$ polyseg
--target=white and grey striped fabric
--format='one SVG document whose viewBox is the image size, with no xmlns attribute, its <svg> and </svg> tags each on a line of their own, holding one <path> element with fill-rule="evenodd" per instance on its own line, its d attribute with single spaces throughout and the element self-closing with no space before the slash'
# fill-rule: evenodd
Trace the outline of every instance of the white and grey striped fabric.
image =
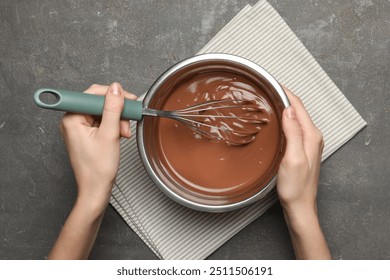
<svg viewBox="0 0 390 280">
<path fill-rule="evenodd" d="M 301 98 L 314 121 L 324 134 L 325 146 L 322 160 L 324 160 L 355 135 L 366 123 L 327 75 L 279 15 L 266 0 L 262 0 L 252 7 L 248 5 L 211 40 L 199 53 L 219 52 L 234 54 L 245 57 L 257 63 L 266 69 L 280 82 L 285 85 Z M 204 259 L 230 238 L 255 219 L 264 213 L 278 199 L 274 190 L 262 200 L 246 208 L 231 212 L 218 214 L 206 213 L 189 209 L 180 205 L 168 198 L 153 184 L 144 170 L 138 154 L 135 137 L 129 140 L 121 140 L 121 162 L 116 184 L 113 189 L 111 203 L 127 223 L 160 259 Z"/>
</svg>

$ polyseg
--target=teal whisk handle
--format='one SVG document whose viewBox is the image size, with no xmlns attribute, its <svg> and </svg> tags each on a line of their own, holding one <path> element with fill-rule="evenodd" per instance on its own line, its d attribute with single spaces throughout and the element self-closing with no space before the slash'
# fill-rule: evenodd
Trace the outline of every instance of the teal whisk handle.
<svg viewBox="0 0 390 280">
<path fill-rule="evenodd" d="M 34 94 L 34 102 L 40 107 L 46 109 L 56 110 L 68 112 L 79 113 L 97 116 L 102 116 L 103 111 L 105 96 L 102 96 L 65 90 L 43 88 L 38 90 Z M 142 102 L 138 101 L 125 99 L 124 108 L 122 114 L 122 119 L 133 120 L 138 121 L 142 119 L 143 107 Z M 48 103 L 42 100 L 43 94 L 48 95 L 55 98 L 55 102 L 51 103 Z"/>
</svg>

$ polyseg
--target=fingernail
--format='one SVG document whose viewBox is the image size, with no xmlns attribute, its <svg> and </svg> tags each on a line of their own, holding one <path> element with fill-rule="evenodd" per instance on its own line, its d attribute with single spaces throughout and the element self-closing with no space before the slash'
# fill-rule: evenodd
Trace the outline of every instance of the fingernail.
<svg viewBox="0 0 390 280">
<path fill-rule="evenodd" d="M 111 83 L 111 87 L 110 90 L 113 95 L 119 95 L 119 88 L 117 83 L 113 83 L 112 85 Z"/>
<path fill-rule="evenodd" d="M 286 111 L 287 117 L 290 119 L 296 119 L 296 115 L 295 108 L 291 106 L 290 106 L 285 109 Z"/>
</svg>

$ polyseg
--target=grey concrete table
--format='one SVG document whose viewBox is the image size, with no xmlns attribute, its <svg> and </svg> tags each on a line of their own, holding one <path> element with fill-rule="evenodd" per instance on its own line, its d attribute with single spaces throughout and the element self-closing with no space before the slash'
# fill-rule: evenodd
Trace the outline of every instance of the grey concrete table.
<svg viewBox="0 0 390 280">
<path fill-rule="evenodd" d="M 197 52 L 246 4 L 254 4 L 256 0 L 184 1 L 134 1 L 112 0 L 105 1 L 55 0 L 24 1 L 0 0 L 0 259 L 43 259 L 49 252 L 72 206 L 75 196 L 75 183 L 58 127 L 61 113 L 40 110 L 32 103 L 32 93 L 39 87 L 50 87 L 83 90 L 93 83 L 107 84 L 118 80 L 128 89 L 138 94 L 145 92 L 155 79 L 169 66 Z M 368 126 L 324 163 L 319 186 L 319 215 L 334 258 L 349 259 L 390 259 L 390 161 L 389 94 L 390 76 L 390 0 L 341 0 L 337 1 L 305 0 L 269 0 L 367 122 Z M 279 204 L 275 205 L 265 214 L 240 232 L 212 255 L 210 259 L 290 259 L 294 256 Z M 107 211 L 91 259 L 152 259 L 157 258 L 110 206 Z"/>
</svg>

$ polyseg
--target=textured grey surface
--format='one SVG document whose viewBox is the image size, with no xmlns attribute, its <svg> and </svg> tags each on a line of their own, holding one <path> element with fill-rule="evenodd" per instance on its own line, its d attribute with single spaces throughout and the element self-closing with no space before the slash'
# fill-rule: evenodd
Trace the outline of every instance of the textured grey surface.
<svg viewBox="0 0 390 280">
<path fill-rule="evenodd" d="M 50 87 L 83 90 L 93 83 L 106 84 L 118 80 L 128 89 L 138 94 L 145 92 L 154 80 L 170 65 L 195 53 L 213 37 L 233 16 L 247 4 L 254 4 L 256 0 L 184 1 L 134 1 L 112 0 L 103 1 L 59 0 L 0 0 L 0 259 L 43 259 L 47 255 L 57 236 L 75 198 L 75 183 L 58 127 L 61 113 L 40 110 L 32 103 L 32 93 L 39 87 Z M 390 143 L 389 91 L 390 63 L 390 0 L 341 0 L 337 1 L 305 0 L 269 0 L 272 4 L 366 121 L 369 125 L 323 164 L 319 189 L 319 215 L 334 259 L 390 259 L 390 185 Z M 211 259 L 289 259 L 294 257 L 288 234 L 279 205 L 275 205 L 267 213 L 245 228 L 212 255 Z M 108 207 L 91 259 L 156 259 L 154 255 L 113 209 Z"/>
</svg>

